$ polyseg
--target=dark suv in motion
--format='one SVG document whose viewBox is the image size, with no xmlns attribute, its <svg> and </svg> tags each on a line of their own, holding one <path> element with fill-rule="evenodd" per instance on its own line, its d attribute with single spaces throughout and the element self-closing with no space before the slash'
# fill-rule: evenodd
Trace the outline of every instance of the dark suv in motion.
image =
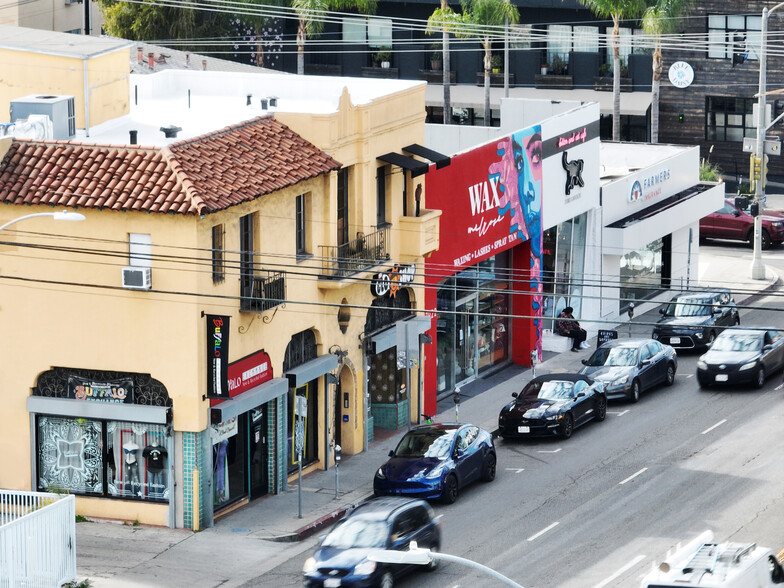
<svg viewBox="0 0 784 588">
<path fill-rule="evenodd" d="M 663 315 L 654 327 L 652 338 L 678 349 L 708 349 L 716 337 L 724 328 L 740 324 L 738 309 L 730 291 L 726 289 L 715 289 L 717 290 L 691 293 L 683 293 L 676 296 L 659 311 Z"/>
</svg>

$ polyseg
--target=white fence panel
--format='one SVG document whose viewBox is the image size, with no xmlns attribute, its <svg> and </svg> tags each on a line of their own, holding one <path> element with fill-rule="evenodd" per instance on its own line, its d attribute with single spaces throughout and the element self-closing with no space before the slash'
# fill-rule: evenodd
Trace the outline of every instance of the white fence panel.
<svg viewBox="0 0 784 588">
<path fill-rule="evenodd" d="M 73 495 L 62 496 L 46 493 L 0 490 L 0 588 L 60 588 L 62 584 L 76 580 L 75 509 L 75 499 Z"/>
</svg>

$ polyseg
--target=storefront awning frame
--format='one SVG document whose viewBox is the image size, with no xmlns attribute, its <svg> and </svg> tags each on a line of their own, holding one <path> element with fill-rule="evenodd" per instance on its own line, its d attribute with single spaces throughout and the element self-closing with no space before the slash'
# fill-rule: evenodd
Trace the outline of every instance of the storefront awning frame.
<svg viewBox="0 0 784 588">
<path fill-rule="evenodd" d="M 286 395 L 289 389 L 289 381 L 285 378 L 274 378 L 242 393 L 211 408 L 211 423 L 216 424 L 227 421 L 279 397 Z"/>
<path fill-rule="evenodd" d="M 435 163 L 438 170 L 451 164 L 451 157 L 438 152 L 418 144 L 412 144 L 403 148 L 403 151 L 429 160 Z"/>
<path fill-rule="evenodd" d="M 411 172 L 411 178 L 425 174 L 429 168 L 429 164 L 395 152 L 391 152 L 377 157 L 377 159 L 400 167 Z"/>
<path fill-rule="evenodd" d="M 398 321 L 385 330 L 371 336 L 371 344 L 374 355 L 394 347 L 398 347 L 398 352 L 405 351 L 407 358 L 419 360 L 419 335 L 424 334 L 432 328 L 432 316 L 417 315 Z"/>
<path fill-rule="evenodd" d="M 338 365 L 338 355 L 326 354 L 288 370 L 285 375 L 287 379 L 289 387 L 296 388 L 320 377 L 336 369 Z"/>
<path fill-rule="evenodd" d="M 133 404 L 115 403 L 36 396 L 29 396 L 27 400 L 27 409 L 29 413 L 44 414 L 82 418 L 134 422 L 165 425 L 167 421 L 167 414 L 170 408 L 165 406 L 153 406 Z"/>
</svg>

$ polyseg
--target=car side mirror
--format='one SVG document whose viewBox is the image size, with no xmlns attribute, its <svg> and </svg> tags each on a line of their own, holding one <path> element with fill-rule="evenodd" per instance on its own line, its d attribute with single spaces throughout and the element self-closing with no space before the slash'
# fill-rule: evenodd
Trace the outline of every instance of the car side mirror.
<svg viewBox="0 0 784 588">
<path fill-rule="evenodd" d="M 585 392 L 580 392 L 576 394 L 575 398 L 579 398 L 584 397 L 586 396 Z"/>
<path fill-rule="evenodd" d="M 582 364 L 587 366 L 588 364 L 589 366 L 589 361 L 586 359 L 582 359 L 581 362 Z"/>
<path fill-rule="evenodd" d="M 722 309 L 720 308 L 715 308 L 715 306 L 712 310 L 712 314 L 720 314 L 722 313 Z"/>
<path fill-rule="evenodd" d="M 516 392 L 514 392 L 510 395 L 514 398 L 518 398 L 518 393 Z"/>
<path fill-rule="evenodd" d="M 395 453 L 394 450 L 390 450 L 388 454 L 388 457 L 393 457 Z"/>
<path fill-rule="evenodd" d="M 326 534 L 318 536 L 318 540 L 319 544 L 323 543 L 323 542 L 326 538 Z"/>
<path fill-rule="evenodd" d="M 641 365 L 642 366 L 646 366 L 650 364 L 651 363 L 651 359 L 644 359 L 640 361 Z"/>
<path fill-rule="evenodd" d="M 659 311 L 660 314 L 664 315 L 666 311 L 666 309 L 664 308 L 660 308 Z"/>
<path fill-rule="evenodd" d="M 774 347 L 770 344 L 767 344 L 763 346 L 762 351 L 765 352 L 769 351 Z"/>
</svg>

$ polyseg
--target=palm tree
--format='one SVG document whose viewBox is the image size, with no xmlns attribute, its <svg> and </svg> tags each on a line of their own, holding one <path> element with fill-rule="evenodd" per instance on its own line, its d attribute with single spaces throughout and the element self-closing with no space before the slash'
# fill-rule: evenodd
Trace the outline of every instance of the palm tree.
<svg viewBox="0 0 784 588">
<path fill-rule="evenodd" d="M 354 9 L 363 14 L 373 14 L 376 10 L 376 0 L 292 0 L 291 4 L 298 16 L 297 44 L 297 75 L 304 75 L 304 51 L 306 39 L 320 35 L 323 29 L 323 13 L 330 10 L 341 10 Z"/>
<path fill-rule="evenodd" d="M 646 7 L 646 0 L 578 0 L 598 16 L 604 18 L 610 17 L 613 22 L 613 28 L 611 42 L 613 50 L 613 121 L 612 132 L 614 141 L 620 141 L 620 89 L 621 67 L 619 37 L 619 25 L 621 20 L 640 17 Z"/>
<path fill-rule="evenodd" d="M 448 6 L 447 0 L 441 0 L 441 4 L 428 19 L 426 34 L 432 34 L 439 30 L 442 32 L 443 72 L 443 89 L 444 95 L 443 124 L 451 124 L 451 90 L 449 40 L 450 30 L 449 23 L 459 23 L 461 20 L 461 15 L 457 14 Z"/>
<path fill-rule="evenodd" d="M 651 143 L 658 143 L 660 82 L 662 69 L 662 55 L 661 44 L 662 36 L 675 31 L 680 23 L 680 18 L 686 15 L 691 8 L 692 0 L 657 0 L 655 5 L 649 6 L 643 14 L 642 26 L 646 33 L 653 36 L 654 46 L 652 65 L 651 136 Z"/>
<path fill-rule="evenodd" d="M 493 39 L 503 35 L 503 28 L 508 24 L 516 24 L 519 20 L 519 13 L 516 7 L 507 0 L 464 0 L 463 7 L 463 15 L 456 33 L 460 36 L 470 38 L 478 38 L 484 50 L 483 62 L 484 70 L 484 119 L 487 126 L 491 126 L 490 93 L 491 52 Z M 505 68 L 509 64 L 504 64 Z"/>
</svg>

